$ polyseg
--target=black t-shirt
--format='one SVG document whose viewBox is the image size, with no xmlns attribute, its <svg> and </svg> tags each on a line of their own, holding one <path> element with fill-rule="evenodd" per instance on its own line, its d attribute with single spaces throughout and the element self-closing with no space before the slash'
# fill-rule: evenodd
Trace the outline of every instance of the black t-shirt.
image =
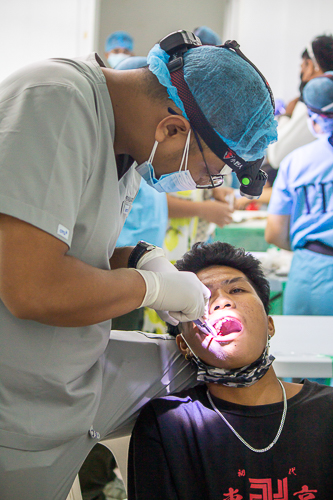
<svg viewBox="0 0 333 500">
<path fill-rule="evenodd" d="M 288 500 L 333 499 L 333 388 L 305 380 L 301 391 L 288 401 L 288 410 L 282 434 L 276 444 L 267 452 L 257 453 L 250 450 L 237 438 L 212 408 L 207 398 L 205 386 L 201 386 L 170 396 L 151 401 L 143 408 L 134 428 L 129 455 L 128 500 Z M 231 424 L 250 445 L 256 448 L 264 448 L 272 442 L 279 428 L 283 409 L 283 403 L 250 407 L 231 403 L 212 397 L 213 401 Z"/>
</svg>

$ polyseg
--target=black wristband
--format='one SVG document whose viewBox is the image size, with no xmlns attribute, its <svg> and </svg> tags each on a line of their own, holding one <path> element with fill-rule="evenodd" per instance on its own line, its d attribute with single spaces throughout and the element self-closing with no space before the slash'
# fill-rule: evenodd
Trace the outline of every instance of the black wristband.
<svg viewBox="0 0 333 500">
<path fill-rule="evenodd" d="M 132 251 L 128 259 L 128 268 L 136 268 L 137 264 L 142 256 L 148 251 L 150 251 L 157 247 L 151 244 L 144 241 L 139 241 L 138 243 Z"/>
</svg>

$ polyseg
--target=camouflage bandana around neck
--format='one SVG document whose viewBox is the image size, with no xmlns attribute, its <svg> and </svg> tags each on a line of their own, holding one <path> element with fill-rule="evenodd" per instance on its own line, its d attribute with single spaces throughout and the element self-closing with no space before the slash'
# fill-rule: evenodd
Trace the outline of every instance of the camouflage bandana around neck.
<svg viewBox="0 0 333 500">
<path fill-rule="evenodd" d="M 273 355 L 269 355 L 269 344 L 270 336 L 262 355 L 252 363 L 241 368 L 228 370 L 226 369 L 214 367 L 206 364 L 195 355 L 183 337 L 185 342 L 193 354 L 191 361 L 197 368 L 197 380 L 201 382 L 221 384 L 225 386 L 234 387 L 248 387 L 252 385 L 262 378 L 267 372 L 275 358 Z"/>
</svg>

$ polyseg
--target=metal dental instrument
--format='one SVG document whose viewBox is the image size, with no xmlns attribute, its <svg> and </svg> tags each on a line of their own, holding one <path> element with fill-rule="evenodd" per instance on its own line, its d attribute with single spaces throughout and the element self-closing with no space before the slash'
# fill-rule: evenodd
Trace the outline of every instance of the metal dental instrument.
<svg viewBox="0 0 333 500">
<path fill-rule="evenodd" d="M 198 327 L 201 331 L 207 335 L 210 334 L 214 336 L 215 337 L 218 335 L 212 325 L 201 317 L 200 319 L 194 320 L 194 322 Z"/>
</svg>

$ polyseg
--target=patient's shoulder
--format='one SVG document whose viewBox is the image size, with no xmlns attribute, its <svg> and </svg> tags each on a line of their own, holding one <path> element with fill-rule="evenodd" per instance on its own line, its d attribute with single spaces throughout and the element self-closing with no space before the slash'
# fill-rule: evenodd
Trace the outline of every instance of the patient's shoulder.
<svg viewBox="0 0 333 500">
<path fill-rule="evenodd" d="M 178 409 L 186 407 L 188 408 L 194 405 L 200 405 L 204 403 L 206 396 L 206 385 L 197 385 L 197 386 L 190 388 L 184 390 L 176 393 L 161 397 L 151 400 L 146 406 L 150 407 L 156 414 L 161 414 L 167 411 L 170 412 L 180 410 Z"/>
</svg>

